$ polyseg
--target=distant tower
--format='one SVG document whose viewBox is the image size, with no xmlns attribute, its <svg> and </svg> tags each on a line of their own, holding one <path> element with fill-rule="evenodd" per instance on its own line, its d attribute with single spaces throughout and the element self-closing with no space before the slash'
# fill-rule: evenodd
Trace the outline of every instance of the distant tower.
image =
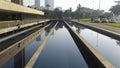
<svg viewBox="0 0 120 68">
<path fill-rule="evenodd" d="M 35 0 L 35 8 L 39 9 L 40 7 L 40 0 Z"/>
<path fill-rule="evenodd" d="M 10 1 L 18 4 L 23 5 L 23 0 L 12 0 Z"/>
<path fill-rule="evenodd" d="M 54 10 L 54 0 L 45 0 L 45 7 L 49 9 L 50 10 Z"/>
</svg>

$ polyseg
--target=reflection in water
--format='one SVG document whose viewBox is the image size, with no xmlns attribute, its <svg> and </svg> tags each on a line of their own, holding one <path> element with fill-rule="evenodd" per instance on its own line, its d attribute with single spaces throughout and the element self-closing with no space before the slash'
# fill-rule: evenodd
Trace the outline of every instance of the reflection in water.
<svg viewBox="0 0 120 68">
<path fill-rule="evenodd" d="M 32 42 L 24 49 L 11 59 L 4 65 L 3 64 L 3 68 L 24 68 L 24 66 L 30 59 L 40 45 L 43 41 L 45 37 L 45 32 L 42 33 L 44 34 L 42 34 L 36 38 L 37 39 Z M 49 30 L 50 30 L 50 29 L 49 28 Z M 46 29 L 46 31 L 47 31 L 47 30 Z M 32 49 L 32 50 L 31 51 L 31 49 Z"/>
<path fill-rule="evenodd" d="M 41 40 L 41 35 L 37 37 L 36 40 L 38 42 L 42 41 Z"/>
<path fill-rule="evenodd" d="M 76 32 L 79 33 L 82 31 L 80 30 L 86 29 L 84 27 L 77 23 L 72 22 L 68 22 L 69 25 L 76 28 Z"/>
<path fill-rule="evenodd" d="M 96 43 L 96 47 L 100 46 L 98 45 L 99 39 L 98 41 L 99 35 L 97 32 Z"/>
<path fill-rule="evenodd" d="M 64 23 L 60 22 L 59 22 L 55 28 L 55 30 L 62 29 L 64 25 Z"/>
<path fill-rule="evenodd" d="M 19 53 L 14 56 L 14 68 L 24 68 L 25 64 L 25 49 L 23 49 L 23 50 L 19 52 Z"/>
<path fill-rule="evenodd" d="M 120 41 L 117 40 L 116 42 L 120 47 Z"/>
<path fill-rule="evenodd" d="M 54 35 L 54 31 L 53 31 L 51 35 Z"/>
<path fill-rule="evenodd" d="M 5 64 L 4 64 L 2 68 L 14 68 L 14 57 L 12 58 Z"/>
<path fill-rule="evenodd" d="M 67 30 L 65 29 L 64 24 L 65 23 L 59 22 L 57 26 L 55 28 L 56 31 L 53 32 L 51 37 L 47 43 L 47 44 L 39 59 L 37 60 L 36 64 L 39 67 L 35 66 L 35 68 L 40 68 L 39 66 L 41 66 L 41 68 L 45 68 L 44 66 L 46 66 L 46 68 L 84 68 L 88 68 L 86 63 L 83 58 L 72 38 Z M 119 40 L 115 40 L 103 35 L 88 29 L 78 24 L 69 22 L 71 23 L 69 23 L 76 31 L 76 32 L 80 33 L 91 45 L 99 51 L 111 62 L 117 67 L 115 68 L 120 68 L 120 64 L 119 66 L 120 61 L 119 56 L 120 58 L 120 47 L 113 45 L 120 45 L 120 41 Z M 54 22 L 53 24 L 52 24 L 46 28 L 45 27 L 45 32 L 37 38 L 32 43 L 19 53 L 13 58 L 4 65 L 3 68 L 23 68 L 23 67 L 30 59 L 34 53 L 40 45 L 46 36 L 47 36 L 51 29 L 55 24 Z M 47 64 L 49 65 L 46 65 Z"/>
<path fill-rule="evenodd" d="M 64 26 L 64 23 L 60 22 L 59 23 L 56 27 L 56 29 L 53 36 L 51 36 L 46 44 L 46 45 L 43 50 L 41 54 L 38 59 L 33 68 L 88 68 L 88 67 L 83 57 L 80 52 L 71 36 L 67 30 Z"/>
<path fill-rule="evenodd" d="M 47 36 L 53 27 L 56 23 L 52 23 L 47 27 L 45 29 L 45 36 Z"/>
<path fill-rule="evenodd" d="M 17 54 L 5 64 L 2 68 L 24 68 L 25 64 L 25 49 L 24 49 Z"/>
<path fill-rule="evenodd" d="M 120 68 L 120 47 L 117 47 L 120 46 L 120 41 L 118 40 L 116 40 L 112 38 L 99 33 L 89 29 L 85 27 L 83 28 L 85 29 L 80 28 L 80 33 L 79 34 L 84 38 L 97 50 L 104 56 L 109 60 L 107 61 L 109 61 L 114 65 L 115 65 L 116 68 Z M 81 25 L 77 25 L 73 23 L 75 25 L 72 25 L 72 27 L 75 31 L 76 29 L 76 32 L 78 32 L 77 29 L 78 31 L 78 26 L 81 27 Z M 117 45 L 118 45 L 118 46 L 114 46 Z"/>
</svg>

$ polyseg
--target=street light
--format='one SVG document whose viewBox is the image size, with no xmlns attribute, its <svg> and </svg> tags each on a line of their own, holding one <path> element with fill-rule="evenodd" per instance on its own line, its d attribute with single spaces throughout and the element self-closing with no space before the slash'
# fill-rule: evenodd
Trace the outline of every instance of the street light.
<svg viewBox="0 0 120 68">
<path fill-rule="evenodd" d="M 99 11 L 101 8 L 101 0 L 99 0 Z"/>
<path fill-rule="evenodd" d="M 99 10 L 98 14 L 100 17 L 101 13 L 100 11 L 101 7 L 101 0 L 99 0 L 99 5 L 98 12 Z"/>
<path fill-rule="evenodd" d="M 93 1 L 93 10 L 94 8 L 94 0 Z"/>
</svg>

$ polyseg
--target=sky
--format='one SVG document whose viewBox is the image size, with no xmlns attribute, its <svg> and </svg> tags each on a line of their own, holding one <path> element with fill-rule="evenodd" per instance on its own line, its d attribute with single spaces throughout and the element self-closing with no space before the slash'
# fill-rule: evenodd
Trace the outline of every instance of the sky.
<svg viewBox="0 0 120 68">
<path fill-rule="evenodd" d="M 63 10 L 69 9 L 71 7 L 73 11 L 76 10 L 77 5 L 80 4 L 81 4 L 82 7 L 85 7 L 95 9 L 99 9 L 99 0 L 54 0 L 54 5 L 55 9 L 57 7 L 62 7 Z M 114 6 L 114 5 L 117 3 L 113 2 L 117 0 L 101 0 L 100 8 L 101 10 L 105 10 L 106 12 L 109 11 L 110 7 Z M 27 5 L 29 4 L 32 5 L 34 4 L 34 0 L 24 0 L 24 4 Z"/>
</svg>

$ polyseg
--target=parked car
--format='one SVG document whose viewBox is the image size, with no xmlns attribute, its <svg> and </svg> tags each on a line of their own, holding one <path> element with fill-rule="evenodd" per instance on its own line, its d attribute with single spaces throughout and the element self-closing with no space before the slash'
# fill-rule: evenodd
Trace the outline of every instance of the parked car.
<svg viewBox="0 0 120 68">
<path fill-rule="evenodd" d="M 117 20 L 115 19 L 111 19 L 113 18 L 109 19 L 109 22 L 112 23 L 117 23 Z"/>
<path fill-rule="evenodd" d="M 106 18 L 101 18 L 101 22 L 103 23 L 107 23 L 108 21 L 108 19 Z"/>
<path fill-rule="evenodd" d="M 93 18 L 93 22 L 95 23 L 99 23 L 100 22 L 100 18 L 96 17 L 97 18 Z"/>
</svg>

